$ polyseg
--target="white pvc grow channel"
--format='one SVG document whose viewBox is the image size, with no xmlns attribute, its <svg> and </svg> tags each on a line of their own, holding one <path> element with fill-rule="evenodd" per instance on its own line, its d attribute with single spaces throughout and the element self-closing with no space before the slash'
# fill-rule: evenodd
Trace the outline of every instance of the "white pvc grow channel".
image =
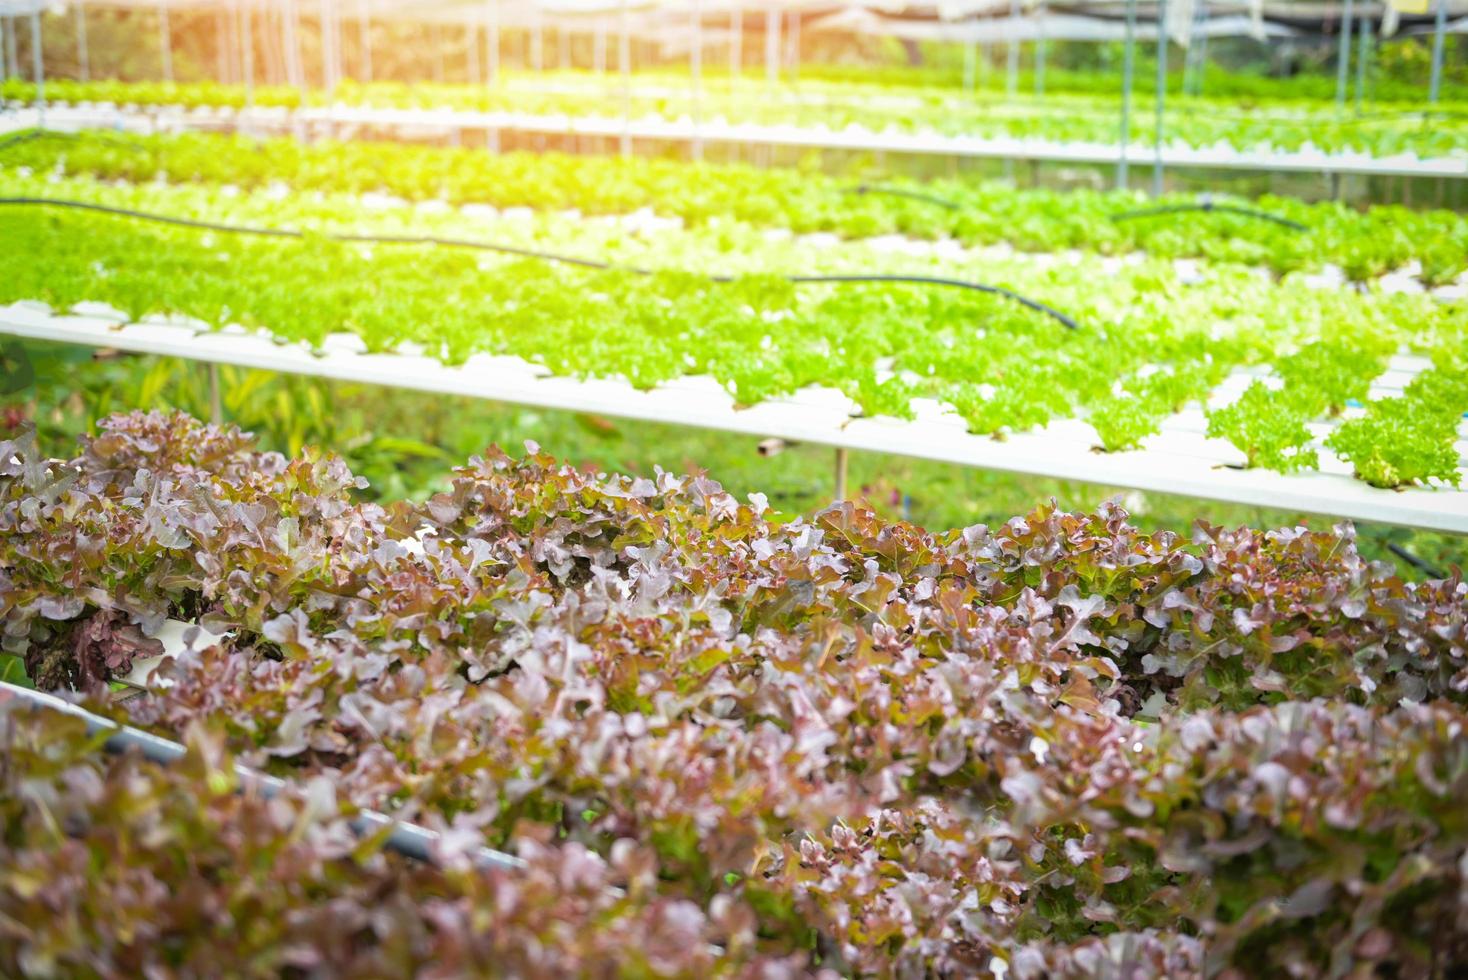
<svg viewBox="0 0 1468 980">
<path fill-rule="evenodd" d="M 1454 533 L 1468 533 L 1468 492 L 1446 488 L 1378 490 L 1352 477 L 1349 465 L 1321 450 L 1321 471 L 1289 475 L 1237 468 L 1243 457 L 1229 442 L 1206 438 L 1204 412 L 1196 407 L 1168 419 L 1140 451 L 1095 453 L 1096 434 L 1084 421 L 1066 420 L 1001 441 L 968 433 L 962 419 L 934 400 L 916 400 L 917 420 L 854 417 L 855 406 L 844 394 L 828 388 L 812 388 L 742 410 L 711 377 L 689 377 L 643 392 L 620 380 L 550 377 L 546 369 L 516 357 L 478 355 L 461 366 L 448 366 L 433 358 L 411 353 L 365 354 L 357 337 L 340 334 L 320 353 L 237 328 L 209 333 L 196 324 L 153 321 L 119 327 L 119 316 L 88 310 L 87 315 L 58 316 L 34 303 L 0 307 L 0 334 L 128 351 L 612 417 L 681 425 L 832 447 L 840 451 L 864 451 L 1132 489 Z M 1398 391 L 1422 364 L 1401 359 L 1375 384 L 1374 396 Z M 1239 387 L 1249 379 L 1239 374 L 1229 382 Z"/>
<path fill-rule="evenodd" d="M 1160 158 L 1154 147 L 1133 143 L 1124 155 L 1115 143 L 1059 142 L 1029 139 L 949 136 L 933 133 L 743 124 L 714 119 L 697 125 L 691 120 L 636 119 L 608 116 L 540 116 L 516 113 L 336 106 L 303 110 L 153 107 L 122 107 L 107 104 L 92 106 L 50 106 L 45 114 L 45 125 L 59 129 L 124 128 L 133 130 L 236 129 L 251 132 L 294 132 L 300 127 L 366 126 L 408 133 L 428 131 L 497 133 L 515 132 L 688 143 L 693 141 L 868 152 L 1116 166 L 1123 161 L 1137 165 L 1154 163 Z M 1381 158 L 1363 153 L 1328 153 L 1317 150 L 1286 151 L 1269 148 L 1241 149 L 1221 144 L 1202 148 L 1174 142 L 1161 148 L 1160 159 L 1165 167 L 1374 176 L 1468 179 L 1468 156 L 1425 158 L 1406 153 Z M 27 108 L 0 120 L 0 131 L 38 126 L 38 112 Z"/>
</svg>

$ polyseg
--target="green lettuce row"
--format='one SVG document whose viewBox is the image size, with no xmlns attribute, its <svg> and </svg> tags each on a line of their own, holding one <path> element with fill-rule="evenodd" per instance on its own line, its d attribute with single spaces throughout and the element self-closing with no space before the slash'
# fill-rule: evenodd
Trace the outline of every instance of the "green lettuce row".
<svg viewBox="0 0 1468 980">
<path fill-rule="evenodd" d="M 658 95 L 633 92 L 630 109 L 635 117 L 726 119 L 741 123 L 924 132 L 961 136 L 1030 138 L 1060 142 L 1116 142 L 1120 103 L 1113 97 L 1058 95 L 1039 104 L 1011 102 L 998 92 L 962 95 L 916 89 L 894 99 L 892 90 L 848 84 L 825 87 L 814 96 L 771 97 L 762 90 L 732 91 L 713 84 L 696 104 L 685 90 Z M 1403 122 L 1390 115 L 1398 106 L 1386 106 L 1387 118 L 1364 124 L 1331 104 L 1282 103 L 1277 110 L 1262 105 L 1241 113 L 1234 103 L 1207 98 L 1172 100 L 1165 136 L 1199 148 L 1224 143 L 1244 150 L 1263 145 L 1292 151 L 1311 146 L 1328 151 L 1351 151 L 1386 156 L 1412 152 L 1424 158 L 1461 153 L 1466 123 L 1454 116 L 1411 118 Z M 280 86 L 254 89 L 255 105 L 283 107 L 337 103 L 399 108 L 446 108 L 556 116 L 621 115 L 624 100 L 604 93 L 551 92 L 464 85 L 346 83 L 331 95 Z M 204 83 L 182 84 L 56 81 L 46 86 L 47 99 L 58 102 L 244 107 L 247 97 L 243 87 Z M 35 85 L 12 78 L 0 88 L 0 98 L 27 103 L 35 98 Z M 1143 104 L 1133 118 L 1133 140 L 1151 142 L 1155 123 Z"/>
<path fill-rule="evenodd" d="M 1376 486 L 1392 488 L 1439 480 L 1459 487 L 1461 480 L 1460 428 L 1468 408 L 1468 367 L 1460 357 L 1455 361 L 1445 356 L 1440 363 L 1411 381 L 1400 397 L 1372 400 L 1364 416 L 1349 420 L 1328 438 L 1327 445 L 1345 460 L 1351 461 L 1358 477 Z"/>
<path fill-rule="evenodd" d="M 1278 273 L 1335 263 L 1362 281 L 1417 261 L 1428 285 L 1450 282 L 1468 268 L 1468 218 L 1453 213 L 1386 206 L 1360 211 L 1335 203 L 1308 204 L 1289 198 L 1264 197 L 1258 208 L 1309 227 L 1304 233 L 1252 218 L 1219 212 L 1113 220 L 1113 215 L 1137 208 L 1140 198 L 1115 192 L 1018 190 L 1002 185 L 943 179 L 924 186 L 895 180 L 893 189 L 922 189 L 957 205 L 953 210 L 901 196 L 853 193 L 856 182 L 813 172 L 557 154 L 487 154 L 479 151 L 376 143 L 301 142 L 200 134 L 142 137 L 96 134 L 75 139 L 45 138 L 11 145 L 0 151 L 0 164 L 115 180 L 193 182 L 258 189 L 284 182 L 299 191 L 386 192 L 413 201 L 433 200 L 615 215 L 645 208 L 698 225 L 737 221 L 801 232 L 828 231 L 851 237 L 898 233 L 924 238 L 953 237 L 969 245 L 1005 243 L 1024 251 L 1055 252 L 1074 248 L 1110 254 L 1144 251 L 1160 257 L 1189 256 L 1266 265 Z"/>
<path fill-rule="evenodd" d="M 1370 335 L 1317 342 L 1274 363 L 1274 372 L 1282 383 L 1277 389 L 1260 380 L 1253 382 L 1236 402 L 1208 413 L 1208 435 L 1227 439 L 1245 453 L 1248 467 L 1260 466 L 1285 472 L 1318 468 L 1318 454 L 1312 447 L 1316 439 L 1305 423 L 1324 417 L 1337 417 L 1351 401 L 1365 399 L 1372 380 L 1383 371 L 1393 350 L 1392 345 Z M 1431 434 L 1404 432 L 1399 435 L 1411 439 L 1431 438 Z"/>
<path fill-rule="evenodd" d="M 1084 271 L 1038 270 L 1016 263 L 999 283 L 1067 308 L 1084 326 L 1068 332 L 1048 318 L 1002 299 L 954 289 L 906 286 L 796 287 L 776 276 L 751 274 L 723 284 L 683 272 L 647 275 L 579 269 L 450 249 L 346 245 L 321 239 L 287 242 L 161 227 L 112 217 L 15 209 L 2 217 L 16 247 L 0 257 L 0 300 L 42 300 L 63 311 L 85 301 L 109 302 L 136 320 L 152 313 L 185 314 L 218 329 L 233 322 L 267 329 L 283 340 L 321 346 L 332 332 L 353 332 L 373 351 L 388 351 L 410 341 L 454 364 L 478 353 L 519 355 L 570 376 L 621 376 L 643 388 L 690 374 L 710 374 L 746 405 L 817 383 L 837 387 L 856 399 L 865 413 L 911 417 L 914 396 L 950 402 L 976 433 L 999 435 L 1097 411 L 1109 449 L 1132 446 L 1177 406 L 1200 399 L 1234 366 L 1270 362 L 1273 351 L 1318 339 L 1369 337 L 1369 348 L 1385 353 L 1410 340 L 1430 351 L 1437 336 L 1454 337 L 1464 310 L 1415 296 L 1362 296 L 1343 291 L 1286 289 L 1227 275 L 1217 285 L 1155 290 L 1157 271 L 1145 268 L 1100 286 Z M 1346 358 L 1335 368 L 1348 388 L 1354 371 L 1369 379 L 1371 362 Z M 1339 391 L 1308 403 L 1317 414 L 1342 403 Z M 1142 409 L 1119 422 L 1107 414 L 1129 399 Z M 1289 465 L 1279 457 L 1254 452 L 1257 465 Z M 1318 364 L 1304 375 L 1320 381 L 1329 374 Z"/>
</svg>

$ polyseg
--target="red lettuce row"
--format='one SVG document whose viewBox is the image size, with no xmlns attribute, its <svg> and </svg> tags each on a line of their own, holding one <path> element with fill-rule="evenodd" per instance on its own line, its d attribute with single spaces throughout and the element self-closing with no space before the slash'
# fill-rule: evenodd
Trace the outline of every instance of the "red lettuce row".
<svg viewBox="0 0 1468 980">
<path fill-rule="evenodd" d="M 352 502 L 352 477 L 328 458 L 259 457 L 234 435 L 172 416 L 118 418 L 70 464 L 40 462 L 23 444 L 1 450 L 5 637 L 43 683 L 101 682 L 150 649 L 145 629 L 162 616 L 192 616 L 235 631 L 163 668 L 165 686 L 107 709 L 174 738 L 209 732 L 229 754 L 306 784 L 326 776 L 342 805 L 379 808 L 467 839 L 523 850 L 537 841 L 563 859 L 643 854 L 659 902 L 705 911 L 747 908 L 763 954 L 863 974 L 1065 974 L 1189 975 L 1200 970 L 1324 972 L 1338 967 L 1423 972 L 1463 964 L 1462 871 L 1468 792 L 1462 734 L 1463 588 L 1459 580 L 1411 585 L 1357 559 L 1346 533 L 1207 531 L 1196 544 L 1136 533 L 1117 511 L 1087 517 L 1044 510 L 1000 528 L 932 535 L 847 506 L 781 525 L 702 478 L 617 479 L 574 473 L 537 454 L 519 462 L 494 454 L 460 471 L 449 494 L 389 510 Z M 21 862 L 42 840 L 5 838 Z M 383 889 L 416 888 L 399 873 Z"/>
<path fill-rule="evenodd" d="M 649 973 L 738 972 L 766 957 L 804 973 L 823 965 L 862 975 L 945 974 L 1088 975 L 1110 964 L 1129 976 L 1190 976 L 1235 969 L 1242 975 L 1450 975 L 1468 962 L 1463 893 L 1468 862 L 1468 748 L 1463 711 L 1447 706 L 1374 709 L 1316 702 L 1290 704 L 1233 715 L 1210 712 L 1170 721 L 1086 800 L 1044 792 L 1054 768 L 1037 759 L 1006 781 L 1014 793 L 1007 824 L 993 811 L 911 795 L 760 844 L 746 872 L 703 883 L 691 880 L 668 839 L 618 836 L 600 851 L 565 837 L 554 821 L 521 819 L 514 844 L 533 864 L 522 876 L 468 872 L 453 858 L 460 843 L 477 843 L 478 814 L 464 809 L 451 830 L 442 871 L 397 862 L 345 833 L 335 774 L 318 768 L 297 804 L 233 797 L 221 743 L 192 728 L 193 757 L 169 772 L 128 760 L 104 762 L 74 722 L 40 713 L 4 711 L 0 911 L 21 970 L 80 956 L 104 974 L 119 975 L 152 957 L 211 947 L 225 929 L 259 961 L 301 955 L 335 971 L 385 955 L 451 957 L 458 946 L 560 970 L 600 954 Z M 792 801 L 789 785 L 729 817 L 694 847 L 750 822 L 750 810 Z M 642 777 L 651 807 L 666 785 L 662 773 Z M 677 953 L 663 930 L 675 930 L 690 947 Z M 322 922 L 323 908 L 352 930 Z M 697 943 L 718 948 L 711 964 Z M 643 967 L 636 956 L 666 954 Z"/>
<path fill-rule="evenodd" d="M 315 783 L 301 799 L 235 795 L 231 769 L 218 741 L 197 733 L 185 763 L 167 771 L 135 759 L 104 760 L 76 720 L 11 705 L 0 706 L 0 817 L 0 972 L 7 976 L 216 976 L 224 968 L 239 976 L 319 975 L 448 977 L 477 974 L 490 963 L 498 973 L 527 977 L 649 975 L 793 977 L 810 971 L 808 954 L 757 936 L 755 910 L 725 894 L 702 906 L 659 893 L 654 855 L 625 841 L 606 859 L 575 845 L 552 847 L 527 838 L 520 849 L 529 867 L 512 872 L 470 870 L 447 851 L 442 869 L 414 863 L 351 836 L 327 782 Z"/>
<path fill-rule="evenodd" d="M 305 651 L 309 637 L 352 635 L 381 653 L 408 659 L 435 654 L 457 659 L 471 682 L 504 667 L 571 602 L 599 649 L 730 645 L 758 641 L 766 630 L 827 645 L 835 660 L 885 637 L 927 657 L 964 649 L 969 622 L 983 609 L 1003 609 L 1070 632 L 1087 654 L 1116 665 L 1106 691 L 1129 712 L 1159 692 L 1173 705 L 1238 707 L 1290 697 L 1347 697 L 1366 704 L 1465 696 L 1468 685 L 1467 590 L 1459 577 L 1413 585 L 1358 556 L 1348 528 L 1322 532 L 1199 529 L 1197 542 L 1135 531 L 1118 509 L 1077 516 L 1046 508 L 1000 527 L 936 534 L 878 518 L 850 503 L 786 525 L 765 520 L 760 502 L 737 502 L 706 478 L 670 476 L 636 480 L 579 473 L 538 454 L 517 461 L 494 453 L 459 471 L 452 492 L 421 504 L 385 509 L 352 501 L 356 480 L 335 458 L 309 455 L 293 460 L 254 451 L 244 437 L 178 417 L 137 415 L 116 418 L 69 463 L 45 463 L 19 442 L 0 445 L 0 495 L 6 649 L 28 654 L 46 678 L 72 682 L 93 672 L 74 656 L 79 623 L 97 611 L 120 615 L 147 631 L 169 615 L 263 636 L 272 620 L 275 649 Z"/>
<path fill-rule="evenodd" d="M 5 817 L 0 842 L 7 870 L 0 888 L 0 968 L 8 975 L 212 975 L 226 961 L 248 976 L 300 974 L 455 976 L 494 962 L 498 971 L 527 977 L 661 975 L 781 978 L 837 973 L 788 938 L 761 935 L 758 908 L 723 893 L 703 905 L 661 895 L 655 854 L 624 840 L 605 858 L 578 846 L 523 841 L 523 871 L 470 872 L 444 847 L 442 867 L 417 866 L 352 837 L 326 783 L 317 783 L 300 797 L 269 801 L 235 794 L 228 757 L 217 740 L 195 731 L 186 762 L 172 769 L 98 756 L 76 721 L 8 704 L 0 706 L 0 813 Z M 1203 945 L 1192 937 L 1146 932 L 1089 938 L 1074 944 L 1030 943 L 975 964 L 975 975 L 1090 977 L 1106 972 L 1137 977 L 1198 976 Z"/>
</svg>

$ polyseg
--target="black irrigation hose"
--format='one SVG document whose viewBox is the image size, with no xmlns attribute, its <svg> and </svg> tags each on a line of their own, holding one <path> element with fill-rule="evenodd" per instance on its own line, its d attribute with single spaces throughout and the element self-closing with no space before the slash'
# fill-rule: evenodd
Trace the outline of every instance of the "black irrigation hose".
<svg viewBox="0 0 1468 980">
<path fill-rule="evenodd" d="M 895 274 L 827 274 L 808 276 L 786 276 L 787 280 L 793 283 L 891 283 L 939 285 L 965 289 L 1005 297 L 1025 307 L 1052 317 L 1071 330 L 1079 330 L 1079 324 L 1070 317 L 1057 311 L 1045 304 L 1003 287 L 939 277 L 926 277 Z M 727 277 L 721 277 L 718 281 L 732 281 Z"/>
<path fill-rule="evenodd" d="M 1391 553 L 1424 574 L 1430 579 L 1437 580 L 1446 578 L 1445 574 L 1426 561 L 1394 542 L 1383 540 L 1382 542 Z"/>
<path fill-rule="evenodd" d="M 1230 204 L 1204 201 L 1194 204 L 1171 205 L 1121 212 L 1112 215 L 1111 219 L 1117 222 L 1155 216 L 1181 213 L 1200 212 L 1215 212 L 1235 214 L 1267 221 L 1300 232 L 1307 232 L 1311 229 L 1307 225 L 1263 211 Z"/>
<path fill-rule="evenodd" d="M 845 193 L 860 195 L 866 195 L 873 194 L 878 195 L 900 197 L 932 204 L 950 210 L 958 210 L 960 206 L 957 202 L 927 193 L 902 189 L 863 184 L 847 190 Z"/>
<path fill-rule="evenodd" d="M 661 271 L 634 266 L 619 266 L 604 262 L 497 243 L 432 236 L 420 236 L 322 233 L 315 235 L 291 229 L 232 225 L 149 213 L 86 202 L 58 199 L 18 197 L 0 199 L 0 206 L 42 206 L 89 211 L 206 231 L 299 240 L 314 237 L 347 243 L 406 245 L 428 245 L 465 248 L 523 257 L 591 269 L 653 275 Z M 782 277 L 793 284 L 883 283 L 943 286 L 1000 296 L 1053 318 L 1071 331 L 1081 329 L 1075 319 L 1045 304 L 1003 287 L 948 278 L 898 274 L 823 274 Z M 726 275 L 707 275 L 710 282 L 735 283 L 737 277 Z"/>
<path fill-rule="evenodd" d="M 83 133 L 72 133 L 48 129 L 32 128 L 13 133 L 0 140 L 0 153 L 14 146 L 41 139 L 51 139 L 77 141 L 94 141 L 105 142 L 142 153 L 152 152 L 146 147 L 139 145 L 136 141 L 95 130 L 89 130 Z"/>
<path fill-rule="evenodd" d="M 43 131 L 33 129 L 29 130 L 24 130 L 11 134 L 0 140 L 0 151 L 8 149 L 13 146 L 20 145 L 38 138 Z"/>
<path fill-rule="evenodd" d="M 0 682 L 0 702 L 13 696 L 34 706 L 47 708 L 83 720 L 89 734 L 108 734 L 104 746 L 111 753 L 122 754 L 135 749 L 152 762 L 167 766 L 180 761 L 188 753 L 184 746 L 142 730 L 120 725 L 51 694 L 22 687 L 6 682 Z M 434 863 L 432 849 L 440 837 L 437 833 L 413 824 L 398 822 L 379 812 L 363 810 L 348 821 L 351 830 L 360 837 L 370 837 L 387 830 L 384 846 L 411 859 Z M 284 780 L 236 764 L 234 769 L 242 790 L 252 790 L 269 799 L 294 792 L 294 788 Z M 522 859 L 482 846 L 473 855 L 474 862 L 483 869 L 516 870 L 525 867 Z"/>
</svg>

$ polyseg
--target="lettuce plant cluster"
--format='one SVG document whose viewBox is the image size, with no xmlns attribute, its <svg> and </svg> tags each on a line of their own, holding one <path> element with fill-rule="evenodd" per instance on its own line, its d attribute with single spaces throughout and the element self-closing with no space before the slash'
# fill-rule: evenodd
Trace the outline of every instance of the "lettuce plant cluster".
<svg viewBox="0 0 1468 980">
<path fill-rule="evenodd" d="M 282 183 L 301 191 L 386 192 L 407 199 L 617 214 L 648 208 L 697 226 L 734 219 L 755 225 L 857 237 L 899 233 L 925 238 L 951 237 L 971 245 L 1004 243 L 1024 251 L 1053 252 L 1074 248 L 1105 253 L 1147 252 L 1159 256 L 1191 256 L 1264 265 L 1279 273 L 1333 263 L 1360 282 L 1417 262 L 1422 279 L 1432 285 L 1451 282 L 1468 267 L 1468 220 L 1453 212 L 1382 205 L 1361 211 L 1340 204 L 1267 196 L 1249 206 L 1308 227 L 1305 233 L 1265 220 L 1220 212 L 1114 219 L 1115 215 L 1151 205 L 1134 195 L 1084 190 L 1018 190 L 1002 184 L 946 179 L 917 183 L 900 179 L 875 185 L 878 189 L 917 193 L 954 206 L 888 192 L 855 193 L 857 181 L 820 173 L 732 164 L 696 165 L 675 161 L 540 153 L 487 154 L 476 150 L 380 143 L 251 139 L 210 133 L 123 137 L 113 134 L 83 134 L 79 139 L 45 139 L 5 147 L 0 159 L 12 166 L 141 182 L 159 179 L 264 189 Z M 1156 202 L 1170 206 L 1190 201 L 1179 196 Z"/>
<path fill-rule="evenodd" d="M 820 86 L 818 90 L 742 91 L 711 83 L 695 101 L 690 86 L 665 92 L 539 91 L 456 84 L 344 84 L 331 93 L 280 86 L 255 88 L 209 83 L 178 84 L 61 81 L 46 85 L 47 100 L 62 103 L 243 108 L 248 104 L 285 108 L 339 104 L 408 109 L 502 112 L 554 117 L 631 117 L 682 121 L 723 119 L 735 123 L 843 130 L 854 126 L 873 131 L 1110 144 L 1116 142 L 1119 101 L 1113 96 L 1053 94 L 1040 103 L 1013 100 L 1002 93 L 956 93 L 850 82 Z M 1429 107 L 1420 115 L 1402 117 L 1399 106 L 1385 105 L 1368 119 L 1345 114 L 1331 102 L 1262 101 L 1242 111 L 1234 99 L 1174 99 L 1164 125 L 1165 139 L 1193 146 L 1364 153 L 1381 156 L 1411 153 L 1426 157 L 1462 154 L 1465 125 L 1455 113 L 1439 113 L 1427 126 Z M 31 103 L 37 95 L 34 84 L 11 78 L 0 89 L 0 99 Z M 1132 123 L 1133 140 L 1150 145 L 1156 127 L 1151 111 L 1138 111 Z"/>
<path fill-rule="evenodd" d="M 1450 975 L 1468 964 L 1463 878 L 1468 870 L 1468 589 L 1458 576 L 1413 584 L 1359 558 L 1349 528 L 1141 534 L 1113 507 L 1088 516 L 1044 507 L 1004 525 L 933 534 L 846 502 L 807 519 L 775 520 L 758 494 L 740 502 L 700 475 L 630 478 L 574 471 L 533 450 L 517 460 L 493 450 L 456 471 L 447 493 L 386 508 L 354 500 L 360 482 L 331 456 L 260 454 L 247 436 L 177 415 L 139 414 L 110 418 L 71 461 L 41 459 L 27 436 L 0 445 L 0 607 L 5 647 L 43 688 L 80 690 L 92 708 L 190 744 L 189 761 L 170 771 L 101 756 L 71 721 L 0 704 L 0 969 L 8 975 L 196 973 L 225 956 L 245 974 L 451 972 L 488 961 L 524 975 L 971 975 L 975 976 Z M 347 833 L 343 819 L 366 806 L 443 831 L 434 866 L 410 865 Z M 108 684 L 158 648 L 148 636 L 170 617 L 208 627 L 140 693 L 119 703 Z M 233 793 L 232 759 L 295 780 L 300 796 L 272 802 Z M 467 866 L 465 849 L 487 843 L 523 855 L 527 869 L 484 874 Z"/>
<path fill-rule="evenodd" d="M 1357 476 L 1378 487 L 1395 487 L 1436 478 L 1456 485 L 1460 484 L 1458 443 L 1468 398 L 1468 362 L 1463 359 L 1460 346 L 1456 353 L 1449 348 L 1442 349 L 1433 367 L 1408 383 L 1401 396 L 1372 401 L 1362 417 L 1346 421 L 1326 442 L 1341 457 L 1352 462 Z"/>
<path fill-rule="evenodd" d="M 331 334 L 350 333 L 371 351 L 395 351 L 407 343 L 454 364 L 479 354 L 517 355 L 566 377 L 620 377 L 643 389 L 689 375 L 708 375 L 745 406 L 816 384 L 839 389 L 867 415 L 915 416 L 914 399 L 929 398 L 951 406 L 974 433 L 1001 437 L 1065 418 L 1086 418 L 1105 451 L 1135 449 L 1179 409 L 1203 401 L 1234 368 L 1271 363 L 1284 381 L 1282 391 L 1261 384 L 1235 406 L 1212 410 L 1212 433 L 1234 441 L 1250 464 L 1288 470 L 1318 465 L 1315 436 L 1305 423 L 1341 415 L 1395 351 L 1407 345 L 1446 358 L 1461 340 L 1466 306 L 1417 295 L 1356 292 L 1271 283 L 1235 266 L 1214 269 L 1188 284 L 1163 262 L 1128 264 L 1100 279 L 1097 262 L 1048 267 L 1016 259 L 993 267 L 893 261 L 849 247 L 805 259 L 798 272 L 968 274 L 1050 303 L 1081 322 L 1075 332 L 1010 300 L 949 287 L 893 284 L 793 285 L 745 238 L 707 230 L 613 241 L 614 233 L 514 232 L 509 244 L 583 257 L 604 243 L 650 268 L 672 239 L 689 268 L 672 271 L 595 270 L 458 249 L 346 244 L 315 238 L 285 241 L 169 227 L 80 212 L 25 209 L 4 216 L 12 247 L 0 255 L 0 303 L 36 299 L 64 312 L 84 302 L 106 302 L 134 321 L 151 314 L 186 315 L 216 329 L 236 324 L 266 330 L 281 341 L 321 347 Z M 1341 444 L 1358 461 L 1383 440 L 1422 461 L 1380 476 L 1368 463 L 1357 468 L 1368 479 L 1422 484 L 1459 479 L 1452 408 L 1468 408 L 1460 389 L 1440 386 L 1429 425 L 1417 413 L 1387 430 L 1374 423 L 1356 427 Z M 195 188 L 109 188 L 72 180 L 62 190 L 91 201 L 176 215 L 261 225 L 261 202 L 236 205 Z M 271 204 L 308 231 L 365 228 L 342 202 L 281 199 Z M 769 261 L 796 260 L 798 245 L 770 248 Z M 727 283 L 700 274 L 699 267 L 733 274 Z M 35 177 L 5 183 L 33 189 Z"/>
</svg>

